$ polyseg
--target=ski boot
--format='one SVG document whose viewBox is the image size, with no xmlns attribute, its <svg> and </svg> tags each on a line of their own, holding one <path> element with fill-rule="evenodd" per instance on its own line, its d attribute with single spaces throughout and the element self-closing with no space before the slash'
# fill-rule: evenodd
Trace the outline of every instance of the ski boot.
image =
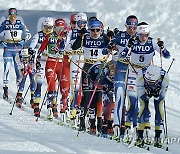
<svg viewBox="0 0 180 154">
<path fill-rule="evenodd" d="M 117 141 L 118 143 L 120 140 L 120 126 L 118 125 L 114 125 L 114 131 L 113 140 Z"/>
<path fill-rule="evenodd" d="M 52 105 L 52 101 L 49 101 L 48 99 L 47 104 L 48 113 L 47 118 L 49 120 L 53 120 L 53 116 Z"/>
<path fill-rule="evenodd" d="M 95 119 L 89 119 L 90 127 L 89 134 L 95 135 L 96 134 L 96 130 Z"/>
<path fill-rule="evenodd" d="M 123 124 L 120 128 L 120 138 L 122 138 L 123 139 L 125 134 L 125 130 L 126 128 Z"/>
<path fill-rule="evenodd" d="M 97 117 L 97 130 L 100 134 L 102 131 L 102 117 Z"/>
<path fill-rule="evenodd" d="M 145 144 L 150 145 L 151 145 L 151 140 L 148 135 L 149 134 L 149 130 L 152 128 L 150 126 L 146 126 L 145 128 L 144 135 L 146 136 L 144 142 Z"/>
<path fill-rule="evenodd" d="M 70 120 L 75 120 L 76 118 L 76 113 L 77 113 L 76 109 L 72 109 L 71 112 L 70 116 Z"/>
<path fill-rule="evenodd" d="M 62 99 L 60 106 L 60 113 L 65 113 L 68 107 L 67 106 L 67 99 Z"/>
<path fill-rule="evenodd" d="M 105 120 L 102 125 L 101 132 L 101 137 L 107 138 L 108 134 L 108 122 L 109 121 Z"/>
<path fill-rule="evenodd" d="M 34 116 L 39 117 L 40 117 L 40 114 L 39 103 L 34 103 Z"/>
<path fill-rule="evenodd" d="M 8 87 L 4 86 L 6 87 L 3 87 L 4 93 L 3 94 L 3 98 L 4 100 L 8 100 Z"/>
<path fill-rule="evenodd" d="M 84 131 L 85 132 L 86 131 L 85 122 L 85 118 L 84 117 L 80 117 L 80 122 L 78 131 L 79 130 L 80 131 Z"/>
<path fill-rule="evenodd" d="M 30 103 L 32 109 L 34 109 L 34 105 L 35 101 L 34 102 L 35 97 L 34 99 L 34 94 L 31 94 L 31 98 Z"/>
<path fill-rule="evenodd" d="M 129 126 L 125 126 L 125 134 L 123 140 L 124 143 L 126 144 L 130 144 L 131 143 L 130 132 L 131 127 Z"/>
<path fill-rule="evenodd" d="M 23 94 L 18 92 L 16 96 L 16 106 L 20 108 L 21 108 L 22 103 L 23 103 L 22 95 Z"/>
<path fill-rule="evenodd" d="M 139 148 L 143 148 L 144 144 L 143 134 L 144 130 L 137 130 L 137 134 L 138 138 L 136 139 L 135 146 L 138 146 Z"/>
<path fill-rule="evenodd" d="M 163 144 L 161 139 L 160 136 L 162 132 L 162 130 L 155 130 L 155 136 L 154 143 L 154 147 L 161 148 L 162 148 Z"/>
<path fill-rule="evenodd" d="M 53 111 L 53 116 L 56 118 L 58 118 L 58 109 L 57 111 L 58 104 L 53 104 L 52 113 Z"/>
<path fill-rule="evenodd" d="M 112 120 L 108 120 L 107 130 L 108 134 L 109 135 L 113 136 L 114 133 L 113 126 L 112 127 L 113 121 Z"/>
</svg>

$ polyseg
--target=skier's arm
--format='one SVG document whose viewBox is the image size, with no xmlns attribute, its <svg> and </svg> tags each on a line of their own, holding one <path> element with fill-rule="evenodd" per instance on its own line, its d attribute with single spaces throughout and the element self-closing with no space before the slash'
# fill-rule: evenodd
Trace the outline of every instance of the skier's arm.
<svg viewBox="0 0 180 154">
<path fill-rule="evenodd" d="M 68 33 L 66 41 L 64 50 L 66 51 L 70 51 L 71 50 L 71 46 L 70 41 L 72 33 L 72 29 L 71 31 L 68 32 L 70 33 Z"/>
<path fill-rule="evenodd" d="M 25 35 L 25 42 L 31 39 L 31 34 L 29 30 L 27 28 L 25 24 L 21 24 L 21 25 L 23 29 L 23 31 Z"/>
<path fill-rule="evenodd" d="M 42 43 L 40 49 L 39 47 L 39 52 L 43 52 L 46 48 L 49 42 L 49 38 L 50 34 L 46 35 L 46 36 L 43 42 Z"/>
<path fill-rule="evenodd" d="M 160 94 L 158 98 L 154 98 L 157 100 L 158 99 L 160 101 L 164 100 L 165 98 L 166 93 L 169 85 L 169 81 L 170 82 L 168 74 L 166 73 L 162 82 Z"/>
<path fill-rule="evenodd" d="M 34 35 L 29 47 L 30 49 L 34 50 L 38 43 L 39 36 L 38 33 Z"/>
<path fill-rule="evenodd" d="M 159 54 L 161 52 L 163 57 L 167 59 L 171 58 L 170 57 L 170 52 L 165 48 L 164 48 L 163 44 L 165 43 L 162 43 L 162 47 L 160 44 L 159 47 L 157 43 L 159 42 L 155 42 L 153 39 L 152 42 L 154 50 L 156 50 Z M 163 41 L 162 40 L 162 42 L 163 42 Z"/>
<path fill-rule="evenodd" d="M 5 22 L 3 22 L 0 26 L 0 33 L 4 31 L 5 27 Z"/>
<path fill-rule="evenodd" d="M 76 39 L 72 46 L 72 50 L 76 50 L 80 48 L 82 43 L 82 41 L 83 41 L 83 43 L 84 45 L 84 40 L 83 40 L 82 39 L 82 36 L 80 34 Z"/>
</svg>

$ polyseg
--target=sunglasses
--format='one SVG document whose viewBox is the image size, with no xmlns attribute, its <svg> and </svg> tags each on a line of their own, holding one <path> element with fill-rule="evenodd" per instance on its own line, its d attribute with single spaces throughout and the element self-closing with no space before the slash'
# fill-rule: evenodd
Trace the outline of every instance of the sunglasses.
<svg viewBox="0 0 180 154">
<path fill-rule="evenodd" d="M 138 28 L 136 26 L 132 26 L 128 25 L 130 26 L 127 25 L 128 30 L 129 29 L 136 30 Z"/>
<path fill-rule="evenodd" d="M 71 21 L 71 24 L 76 24 L 76 21 Z"/>
<path fill-rule="evenodd" d="M 148 34 L 144 34 L 140 33 L 139 36 L 142 37 L 148 37 L 150 35 Z"/>
<path fill-rule="evenodd" d="M 85 20 L 79 20 L 78 22 L 77 20 L 77 25 L 83 25 L 87 24 L 87 21 Z"/>
<path fill-rule="evenodd" d="M 56 28 L 55 26 L 55 30 L 59 31 L 63 31 L 65 28 L 61 26 L 57 26 Z"/>
<path fill-rule="evenodd" d="M 52 29 L 54 27 L 52 26 L 45 25 L 43 26 L 47 29 Z"/>
<path fill-rule="evenodd" d="M 93 32 L 99 32 L 101 30 L 99 29 L 89 29 Z"/>
</svg>

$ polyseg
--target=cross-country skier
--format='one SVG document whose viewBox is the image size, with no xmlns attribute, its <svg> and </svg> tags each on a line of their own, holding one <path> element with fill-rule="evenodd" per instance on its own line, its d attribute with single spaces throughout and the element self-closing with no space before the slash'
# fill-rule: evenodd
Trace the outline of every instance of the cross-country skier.
<svg viewBox="0 0 180 154">
<path fill-rule="evenodd" d="M 138 97 L 141 104 L 140 110 L 138 116 L 138 124 L 139 122 L 138 131 L 138 138 L 136 142 L 136 146 L 142 147 L 144 143 L 144 135 L 143 135 L 146 124 L 149 123 L 150 114 L 149 107 L 149 103 L 150 98 L 154 97 L 155 120 L 155 139 L 154 146 L 160 148 L 162 147 L 162 144 L 160 136 L 162 132 L 162 127 L 164 118 L 163 103 L 165 101 L 165 97 L 169 84 L 169 78 L 167 72 L 160 67 L 155 65 L 151 65 L 147 68 L 146 68 L 139 72 L 136 82 Z"/>
<path fill-rule="evenodd" d="M 83 62 L 84 58 L 82 49 L 76 50 L 72 50 L 72 45 L 76 39 L 78 34 L 78 31 L 83 28 L 87 26 L 87 16 L 85 13 L 81 12 L 79 12 L 79 13 L 71 15 L 70 20 L 71 30 L 69 31 L 66 43 L 65 48 L 64 50 L 69 52 L 71 55 L 70 70 L 71 88 L 71 97 L 70 95 L 71 101 L 71 114 L 70 118 L 72 119 L 76 118 L 76 109 L 80 107 L 81 97 L 82 96 L 80 80 L 81 78 L 82 70 L 78 67 L 81 67 L 82 68 L 84 63 Z M 74 65 L 77 64 L 78 66 Z"/>
<path fill-rule="evenodd" d="M 23 102 L 22 94 L 23 94 L 24 89 L 27 76 L 29 75 L 30 80 L 30 84 L 31 98 L 34 94 L 35 88 L 36 88 L 35 77 L 35 70 L 34 65 L 35 55 L 29 55 L 28 50 L 28 48 L 25 48 L 20 51 L 20 57 L 21 65 L 19 67 L 20 70 L 23 75 L 22 76 L 19 86 L 18 91 L 16 97 L 16 106 L 20 108 Z"/>
<path fill-rule="evenodd" d="M 170 54 L 164 47 L 164 42 L 159 40 L 157 43 L 153 38 L 149 37 L 150 32 L 149 27 L 149 26 L 146 22 L 142 22 L 138 24 L 137 29 L 138 36 L 129 40 L 127 45 L 124 49 L 120 54 L 119 56 L 127 61 L 129 65 L 129 71 L 127 81 L 127 93 L 129 97 L 130 100 L 131 98 L 130 105 L 131 106 L 136 106 L 138 101 L 137 95 L 136 84 L 136 79 L 138 72 L 142 70 L 142 68 L 146 67 L 150 65 L 152 61 L 156 51 L 160 53 L 160 59 L 162 55 L 165 58 L 170 58 Z M 131 108 L 127 113 L 126 120 L 126 126 L 130 125 L 130 123 L 136 114 L 135 108 Z M 149 123 L 146 123 L 146 127 L 149 127 Z M 136 126 L 135 129 L 133 130 L 136 130 Z M 129 59 L 127 58 L 130 57 Z"/>
<path fill-rule="evenodd" d="M 45 39 L 42 44 L 39 50 L 39 53 L 37 59 L 36 65 L 37 69 L 41 69 L 41 65 L 39 61 L 41 57 L 41 55 L 46 48 L 48 48 L 48 53 L 47 51 L 48 57 L 46 63 L 45 69 L 45 73 L 48 86 L 47 101 L 48 116 L 47 117 L 48 119 L 52 119 L 54 114 L 54 117 L 58 117 L 58 112 L 57 108 L 58 106 L 56 96 L 57 96 L 56 87 L 56 78 L 57 78 L 59 86 L 60 86 L 61 95 L 62 95 L 60 103 L 60 112 L 64 114 L 67 109 L 68 98 L 70 86 L 70 74 L 69 70 L 70 68 L 70 64 L 68 60 L 68 56 L 64 55 L 63 51 L 65 44 L 64 35 L 64 31 L 66 27 L 66 23 L 64 19 L 56 19 L 54 25 L 54 29 L 53 33 L 46 35 Z"/>
<path fill-rule="evenodd" d="M 111 61 L 107 62 L 106 66 L 103 68 L 104 63 L 98 62 L 92 65 L 88 71 L 88 72 L 90 79 L 90 84 L 98 84 L 98 89 L 103 91 L 103 106 L 102 113 L 103 117 L 102 119 L 103 121 L 102 126 L 101 135 L 105 135 L 109 134 L 112 135 L 113 131 L 112 125 L 113 121 L 112 113 L 114 108 L 113 95 L 114 83 L 113 85 L 114 73 L 114 63 L 111 59 Z M 99 83 L 96 82 L 99 80 Z M 101 75 L 99 74 L 102 73 Z"/>
<path fill-rule="evenodd" d="M 39 104 L 41 99 L 41 88 L 44 80 L 45 72 L 45 65 L 48 55 L 48 49 L 45 49 L 43 53 L 42 54 L 40 62 L 42 67 L 40 69 L 36 70 L 35 78 L 36 84 L 36 88 L 35 93 L 31 95 L 31 101 L 30 99 L 31 107 L 34 108 L 34 115 L 38 117 L 40 116 L 39 108 Z M 42 30 L 38 32 L 38 33 L 34 35 L 30 45 L 29 48 L 29 53 L 33 56 L 40 47 L 45 38 L 45 36 L 53 32 L 54 21 L 53 18 L 48 17 L 46 18 L 45 18 L 42 24 Z"/>
<path fill-rule="evenodd" d="M 125 124 L 125 106 L 124 101 L 125 103 L 126 84 L 126 76 L 128 68 L 128 63 L 118 56 L 126 46 L 130 38 L 134 37 L 136 34 L 136 32 L 138 21 L 137 17 L 135 15 L 131 15 L 126 18 L 126 20 L 125 24 L 126 30 L 124 31 L 119 31 L 111 41 L 111 42 L 108 47 L 111 49 L 114 49 L 118 51 L 114 57 L 113 56 L 115 67 L 114 75 L 115 73 L 114 82 L 114 87 L 115 99 L 114 118 L 114 135 L 113 139 L 115 140 L 119 140 L 120 136 L 124 134 L 124 127 L 123 127 Z M 135 106 L 131 106 L 131 108 L 135 108 Z M 137 118 L 135 116 L 135 122 Z M 121 127 L 121 131 L 120 133 L 120 129 Z M 135 124 L 136 126 L 136 121 Z"/>
<path fill-rule="evenodd" d="M 17 86 L 18 86 L 21 76 L 19 71 L 18 68 L 18 64 L 16 63 L 20 63 L 19 58 L 19 51 L 23 48 L 24 42 L 28 41 L 31 37 L 31 35 L 29 31 L 25 25 L 19 20 L 17 18 L 17 9 L 15 8 L 10 8 L 8 11 L 8 19 L 7 19 L 1 24 L 0 29 L 0 33 L 4 32 L 4 40 L 0 42 L 1 45 L 4 49 L 3 57 L 4 59 L 4 68 L 3 87 L 4 91 L 3 96 L 4 99 L 8 99 L 8 85 L 9 81 L 8 78 L 11 65 L 14 63 L 14 67 L 15 69 Z M 22 37 L 24 33 L 26 37 L 22 38 Z"/>
<path fill-rule="evenodd" d="M 87 72 L 90 67 L 96 62 L 100 61 L 103 57 L 102 50 L 107 46 L 108 42 L 105 42 L 104 36 L 101 36 L 101 25 L 100 21 L 96 20 L 95 21 L 91 21 L 89 25 L 89 33 L 85 33 L 87 32 L 86 28 L 82 28 L 76 40 L 73 44 L 72 49 L 76 50 L 81 47 L 81 44 L 83 46 L 84 54 L 84 63 L 83 70 Z M 94 88 L 93 84 L 90 84 L 90 79 L 85 72 L 82 72 L 82 86 L 83 94 L 81 102 L 81 109 L 80 122 L 80 126 L 79 130 L 81 131 L 86 130 L 85 123 L 85 118 L 87 111 L 88 103 L 92 95 Z M 102 111 L 101 109 L 97 110 L 96 109 L 97 106 L 101 107 L 102 103 L 102 92 L 98 90 L 97 90 L 90 105 L 89 110 L 89 111 L 90 133 L 96 133 L 96 114 L 97 116 L 97 128 L 99 132 L 101 130 L 102 118 Z"/>
</svg>

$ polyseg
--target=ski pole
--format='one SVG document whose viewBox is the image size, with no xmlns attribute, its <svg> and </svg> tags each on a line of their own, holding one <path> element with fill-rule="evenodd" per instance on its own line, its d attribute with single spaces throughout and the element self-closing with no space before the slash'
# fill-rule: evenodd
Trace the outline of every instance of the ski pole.
<svg viewBox="0 0 180 154">
<path fill-rule="evenodd" d="M 9 114 L 12 115 L 13 110 L 17 99 L 17 96 L 14 101 L 13 105 Z M 23 82 L 23 78 L 24 78 L 25 73 L 24 71 L 22 79 L 19 85 L 22 83 Z M 20 85 L 18 88 L 18 92 L 20 88 Z"/>
<path fill-rule="evenodd" d="M 166 143 L 168 144 L 168 130 L 167 117 L 166 106 L 166 102 L 164 99 L 164 121 L 163 126 L 165 138 Z M 167 71 L 167 74 L 169 72 L 171 68 L 173 63 L 175 60 L 175 58 L 173 58 L 169 67 Z M 168 145 L 166 148 L 166 151 L 169 151 Z"/>
<path fill-rule="evenodd" d="M 23 98 L 22 99 L 24 103 L 25 104 L 27 103 L 25 102 L 24 101 L 30 88 L 30 84 L 27 89 Z"/>
<path fill-rule="evenodd" d="M 167 121 L 167 115 L 166 110 L 165 99 L 164 102 L 164 121 L 163 126 L 165 138 L 164 140 L 165 140 L 168 146 L 168 135 Z M 166 151 L 169 151 L 169 149 L 167 145 L 166 149 Z"/>
<path fill-rule="evenodd" d="M 162 49 L 160 47 L 160 59 L 161 69 L 162 67 Z M 159 38 L 157 38 L 157 41 L 161 41 L 161 39 Z"/>
<path fill-rule="evenodd" d="M 173 58 L 169 67 L 167 71 L 167 74 L 169 72 L 171 68 L 173 63 L 175 60 L 175 58 Z"/>
</svg>

